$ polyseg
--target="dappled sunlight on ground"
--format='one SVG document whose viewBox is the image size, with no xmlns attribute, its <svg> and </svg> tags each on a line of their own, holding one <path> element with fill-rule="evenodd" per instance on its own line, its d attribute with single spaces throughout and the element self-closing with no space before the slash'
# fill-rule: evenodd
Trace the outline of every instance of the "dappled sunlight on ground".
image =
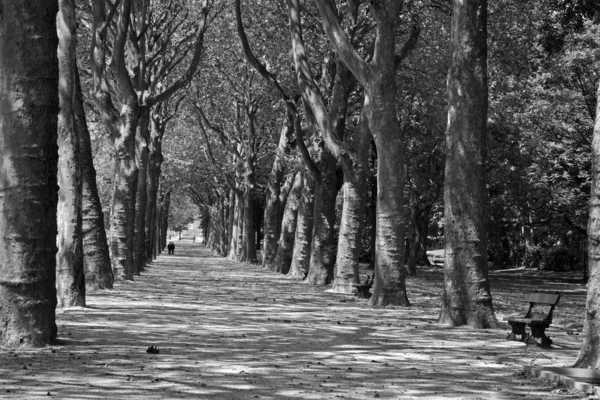
<svg viewBox="0 0 600 400">
<path fill-rule="evenodd" d="M 481 331 L 465 328 L 440 327 L 436 324 L 441 284 L 441 274 L 433 269 L 407 281 L 413 307 L 371 308 L 365 300 L 323 292 L 324 288 L 316 287 L 264 270 L 257 266 L 228 261 L 213 255 L 201 245 L 178 243 L 176 256 L 162 256 L 134 281 L 117 284 L 115 290 L 89 293 L 88 307 L 60 311 L 57 318 L 62 345 L 14 351 L 0 348 L 0 398 L 31 399 L 52 396 L 61 399 L 331 399 L 410 398 L 523 399 L 579 398 L 578 394 L 558 393 L 557 387 L 521 375 L 522 364 L 568 365 L 575 359 L 580 338 L 566 333 L 560 326 L 547 331 L 558 346 L 548 350 L 504 340 L 509 328 Z M 160 354 L 146 354 L 150 345 L 159 346 Z"/>
</svg>

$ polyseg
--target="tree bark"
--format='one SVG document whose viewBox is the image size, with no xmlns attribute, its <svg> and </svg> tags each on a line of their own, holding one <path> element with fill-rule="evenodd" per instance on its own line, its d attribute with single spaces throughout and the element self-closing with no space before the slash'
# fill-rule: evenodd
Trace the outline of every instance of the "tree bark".
<svg viewBox="0 0 600 400">
<path fill-rule="evenodd" d="M 468 325 L 478 328 L 496 327 L 497 323 L 492 304 L 487 265 L 487 243 L 485 202 L 485 183 L 484 170 L 488 96 L 487 81 L 487 0 L 454 0 L 451 35 L 451 58 L 448 79 L 449 110 L 446 140 L 446 161 L 444 195 L 445 222 L 444 226 L 445 242 L 444 289 L 439 323 L 452 326 Z"/>
<path fill-rule="evenodd" d="M 292 261 L 288 275 L 297 278 L 305 279 L 309 271 L 312 237 L 314 200 L 315 182 L 308 172 L 304 172 L 303 185 L 303 189 L 301 193 L 300 203 L 298 209 L 297 219 Z"/>
<path fill-rule="evenodd" d="M 294 182 L 290 193 L 288 197 L 282 219 L 274 272 L 285 274 L 289 272 L 292 261 L 294 246 L 294 241 L 297 224 L 297 215 L 300 197 L 302 191 L 303 177 L 303 172 L 299 170 L 294 178 Z"/>
<path fill-rule="evenodd" d="M 134 257 L 134 274 L 138 275 L 145 270 L 146 260 L 146 216 L 148 196 L 147 193 L 148 188 L 147 184 L 149 163 L 149 137 L 150 111 L 146 107 L 141 108 L 135 137 L 136 145 L 136 161 L 138 169 L 135 215 Z"/>
<path fill-rule="evenodd" d="M 104 218 L 96 181 L 96 172 L 93 163 L 90 134 L 88 129 L 78 71 L 75 70 L 75 93 L 74 100 L 75 122 L 79 140 L 80 159 L 82 182 L 82 216 L 83 256 L 86 290 L 112 289 L 114 280 L 112 270 Z"/>
<path fill-rule="evenodd" d="M 135 160 L 135 135 L 138 113 L 137 104 L 124 105 L 122 111 L 122 120 L 119 127 L 119 135 L 114 138 L 115 158 L 114 179 L 110 211 L 109 246 L 115 279 L 122 280 L 133 280 L 134 272 L 134 245 L 136 209 L 136 199 L 138 180 L 138 170 Z"/>
<path fill-rule="evenodd" d="M 264 229 L 262 266 L 271 270 L 275 267 L 281 223 L 281 213 L 280 192 L 281 184 L 283 180 L 285 168 L 285 162 L 284 158 L 289 146 L 290 139 L 293 132 L 293 127 L 289 118 L 285 118 L 280 134 L 279 142 L 269 177 L 267 188 L 266 201 L 264 213 Z"/>
<path fill-rule="evenodd" d="M 354 141 L 354 151 L 357 161 L 352 171 L 348 171 L 344 173 L 342 214 L 340 222 L 340 228 L 337 251 L 335 278 L 332 290 L 339 293 L 354 293 L 356 290 L 353 284 L 360 283 L 359 268 L 359 261 L 361 246 L 362 233 L 364 226 L 364 219 L 367 188 L 366 183 L 366 178 L 369 165 L 370 146 L 371 136 L 369 131 L 366 115 L 362 115 L 356 130 Z"/>
<path fill-rule="evenodd" d="M 12 347 L 25 346 L 42 346 L 56 339 L 57 331 L 55 320 L 56 296 L 55 282 L 56 252 L 57 161 L 58 157 L 57 138 L 58 91 L 57 34 L 56 17 L 58 10 L 58 1 L 24 2 L 17 0 L 1 0 L 0 5 L 0 159 L 2 163 L 0 170 L 0 259 L 0 346 Z"/>
<path fill-rule="evenodd" d="M 403 202 L 404 180 L 404 159 L 402 139 L 399 134 L 399 126 L 396 114 L 396 67 L 414 46 L 419 34 L 418 26 L 414 23 L 409 39 L 405 42 L 397 61 L 395 54 L 398 17 L 405 2 L 393 0 L 381 0 L 370 4 L 370 12 L 376 23 L 376 36 L 372 61 L 366 62 L 357 51 L 339 23 L 333 3 L 326 0 L 315 0 L 323 23 L 323 28 L 338 55 L 355 77 L 364 86 L 366 110 L 370 129 L 378 151 L 378 191 L 376 241 L 375 280 L 371 305 L 409 305 L 405 284 L 404 253 L 404 215 Z"/>
<path fill-rule="evenodd" d="M 58 233 L 56 240 L 58 250 L 56 256 L 56 273 L 57 307 L 85 306 L 85 287 L 83 260 L 82 225 L 82 189 L 79 154 L 79 145 L 75 121 L 73 100 L 75 92 L 76 58 L 76 16 L 74 0 L 60 0 L 57 17 L 59 76 L 59 94 L 60 112 L 58 118 L 58 147 L 59 151 L 58 178 L 59 191 L 58 195 L 57 216 Z"/>
<path fill-rule="evenodd" d="M 160 245 L 159 247 L 161 252 L 166 248 L 167 244 L 167 236 L 169 215 L 170 203 L 170 199 L 171 193 L 169 190 L 165 195 L 163 201 L 161 205 L 160 220 Z"/>
<path fill-rule="evenodd" d="M 583 331 L 583 343 L 574 366 L 578 368 L 589 368 L 596 369 L 600 368 L 600 319 L 599 315 L 600 305 L 600 82 L 597 92 L 597 101 L 595 122 L 592 145 L 592 161 L 591 188 L 587 231 L 588 235 L 587 252 L 588 258 L 588 277 L 585 321 Z"/>
<path fill-rule="evenodd" d="M 318 285 L 323 285 L 331 283 L 333 279 L 333 269 L 335 260 L 336 238 L 334 234 L 334 228 L 336 216 L 335 209 L 337 193 L 337 176 L 335 171 L 336 159 L 322 146 L 320 158 L 318 162 L 319 168 L 321 172 L 320 181 L 316 183 L 313 210 L 313 227 L 310 260 L 308 274 L 306 278 L 309 284 Z"/>
<path fill-rule="evenodd" d="M 162 137 L 154 117 L 151 114 L 150 123 L 150 139 L 148 149 L 148 158 L 146 182 L 146 201 L 147 203 L 145 217 L 145 242 L 146 260 L 150 263 L 153 259 L 153 249 L 155 241 L 155 234 L 156 230 L 155 227 L 159 180 L 159 161 L 161 142 Z"/>
<path fill-rule="evenodd" d="M 234 190 L 235 201 L 234 206 L 234 219 L 232 228 L 231 241 L 229 248 L 228 260 L 235 260 L 239 261 L 241 258 L 241 250 L 242 242 L 241 238 L 243 234 L 243 196 L 238 190 Z"/>
</svg>

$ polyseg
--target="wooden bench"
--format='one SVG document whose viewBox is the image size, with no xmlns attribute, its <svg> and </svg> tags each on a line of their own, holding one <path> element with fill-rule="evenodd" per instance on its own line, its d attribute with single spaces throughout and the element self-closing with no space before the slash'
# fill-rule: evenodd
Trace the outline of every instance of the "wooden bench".
<svg viewBox="0 0 600 400">
<path fill-rule="evenodd" d="M 371 295 L 370 290 L 373 284 L 374 279 L 374 275 L 370 275 L 372 276 L 367 276 L 365 283 L 357 284 L 353 284 L 353 286 L 358 290 L 355 294 L 356 297 L 368 299 L 372 296 Z"/>
<path fill-rule="evenodd" d="M 558 292 L 552 293 L 543 293 L 536 292 L 528 294 L 526 300 L 529 304 L 529 310 L 524 314 L 520 314 L 506 317 L 505 320 L 512 326 L 512 331 L 507 337 L 507 339 L 518 340 L 528 343 L 537 343 L 536 338 L 541 340 L 540 346 L 548 348 L 552 345 L 552 341 L 545 333 L 546 328 L 551 325 L 554 308 L 558 303 L 561 297 Z M 549 312 L 544 312 L 536 311 L 536 306 L 544 306 L 549 307 Z M 527 324 L 530 328 L 532 334 L 528 334 L 525 328 Z M 518 334 L 522 337 L 520 339 L 516 338 Z"/>
</svg>

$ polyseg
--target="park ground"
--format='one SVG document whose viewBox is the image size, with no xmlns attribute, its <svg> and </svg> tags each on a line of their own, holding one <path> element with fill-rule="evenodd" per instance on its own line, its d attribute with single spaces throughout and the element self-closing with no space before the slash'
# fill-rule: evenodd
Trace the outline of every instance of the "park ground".
<svg viewBox="0 0 600 400">
<path fill-rule="evenodd" d="M 6 399 L 174 399 L 495 399 L 579 399 L 587 396 L 523 374 L 523 365 L 567 366 L 573 363 L 580 346 L 586 288 L 577 272 L 556 273 L 522 270 L 493 271 L 490 278 L 498 320 L 524 308 L 523 296 L 534 289 L 560 291 L 563 295 L 548 334 L 555 342 L 552 350 L 505 340 L 509 328 L 503 321 L 499 329 L 482 330 L 442 327 L 437 324 L 443 273 L 439 268 L 422 268 L 418 276 L 407 280 L 412 307 L 371 308 L 365 300 L 329 293 L 323 289 L 263 269 L 259 266 L 228 261 L 213 254 L 201 244 L 180 242 L 174 256 L 163 255 L 134 281 L 115 284 L 115 290 L 88 293 L 88 307 L 62 310 L 56 315 L 61 344 L 38 349 L 0 349 L 0 399 Z M 146 352 L 149 346 L 157 346 L 160 352 L 152 355 Z"/>
</svg>

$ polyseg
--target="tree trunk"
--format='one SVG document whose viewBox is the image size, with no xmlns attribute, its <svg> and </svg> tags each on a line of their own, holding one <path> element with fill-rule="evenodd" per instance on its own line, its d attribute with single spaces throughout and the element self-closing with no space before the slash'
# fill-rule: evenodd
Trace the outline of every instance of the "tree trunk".
<svg viewBox="0 0 600 400">
<path fill-rule="evenodd" d="M 225 195 L 220 197 L 220 206 L 221 208 L 219 218 L 220 231 L 219 242 L 219 253 L 222 257 L 227 255 L 227 246 L 228 242 L 227 231 L 228 227 L 227 204 L 227 199 Z"/>
<path fill-rule="evenodd" d="M 313 214 L 313 227 L 309 270 L 306 278 L 309 283 L 315 285 L 323 285 L 331 283 L 333 279 L 333 268 L 335 260 L 336 238 L 334 234 L 334 228 L 336 216 L 335 209 L 337 193 L 337 178 L 335 170 L 336 164 L 335 159 L 324 146 L 321 150 L 319 166 L 321 173 L 321 180 L 317 184 L 315 190 Z"/>
<path fill-rule="evenodd" d="M 80 159 L 82 182 L 82 216 L 83 258 L 86 290 L 112 289 L 114 281 L 105 226 L 104 215 L 98 192 L 96 180 L 96 171 L 93 164 L 90 135 L 87 124 L 78 70 L 75 69 L 75 89 L 74 102 L 75 122 L 79 140 Z"/>
<path fill-rule="evenodd" d="M 146 226 L 147 194 L 147 183 L 149 160 L 149 137 L 150 111 L 146 108 L 141 108 L 136 133 L 136 161 L 138 168 L 138 172 L 135 213 L 134 259 L 134 274 L 138 275 L 145 270 L 146 260 Z"/>
<path fill-rule="evenodd" d="M 378 158 L 377 179 L 376 242 L 375 279 L 371 304 L 380 306 L 393 305 L 410 306 L 406 292 L 405 279 L 404 253 L 405 215 L 403 202 L 405 173 L 403 144 L 396 113 L 396 86 L 394 53 L 396 30 L 396 13 L 391 11 L 398 6 L 392 1 L 388 1 L 376 7 L 377 28 L 377 43 L 374 55 L 374 62 L 377 67 L 373 71 L 365 89 L 369 127 L 376 145 Z"/>
<path fill-rule="evenodd" d="M 377 216 L 377 176 L 375 175 L 370 177 L 370 187 L 371 201 L 369 213 L 370 223 L 370 263 L 369 268 L 373 271 L 375 267 L 376 253 Z M 377 171 L 377 162 L 376 151 L 373 143 L 372 161 L 373 167 Z"/>
<path fill-rule="evenodd" d="M 225 256 L 230 255 L 234 231 L 235 221 L 235 204 L 236 198 L 234 190 L 230 189 L 229 193 L 228 204 L 228 210 L 227 233 L 227 247 Z"/>
<path fill-rule="evenodd" d="M 229 247 L 229 251 L 228 260 L 241 260 L 241 241 L 243 225 L 243 198 L 242 194 L 237 191 L 234 191 L 234 195 L 235 201 L 233 214 L 234 212 L 232 231 L 231 238 L 231 242 Z"/>
<path fill-rule="evenodd" d="M 114 180 L 111 203 L 109 245 L 114 277 L 119 280 L 133 280 L 134 270 L 134 247 L 136 198 L 138 181 L 138 170 L 135 160 L 135 136 L 139 109 L 136 103 L 123 104 L 119 124 L 118 135 L 114 138 L 115 158 Z"/>
<path fill-rule="evenodd" d="M 275 267 L 281 223 L 280 217 L 281 213 L 280 192 L 281 184 L 283 180 L 285 168 L 285 162 L 284 158 L 293 132 L 293 126 L 290 119 L 286 118 L 283 123 L 280 135 L 278 147 L 274 159 L 267 186 L 267 191 L 265 208 L 264 213 L 264 230 L 262 267 L 273 270 Z"/>
<path fill-rule="evenodd" d="M 302 190 L 303 178 L 303 172 L 299 170 L 296 174 L 292 188 L 287 200 L 283 216 L 282 221 L 274 271 L 285 274 L 289 272 L 292 261 L 294 246 L 294 241 L 297 224 L 297 215 L 300 198 Z"/>
<path fill-rule="evenodd" d="M 252 196 L 252 190 L 248 190 L 248 192 L 244 197 L 244 226 L 245 250 L 245 256 L 243 261 L 250 262 L 256 259 L 257 255 L 256 250 L 256 232 L 254 224 L 254 202 Z"/>
<path fill-rule="evenodd" d="M 454 0 L 451 35 L 451 59 L 448 77 L 449 110 L 446 140 L 446 161 L 444 195 L 445 222 L 444 226 L 445 242 L 444 289 L 439 323 L 452 326 L 468 325 L 478 328 L 496 327 L 497 322 L 493 309 L 487 267 L 487 245 L 485 203 L 485 183 L 484 170 L 488 96 L 487 87 L 487 0 Z"/>
<path fill-rule="evenodd" d="M 303 185 L 303 189 L 301 193 L 300 203 L 298 208 L 296 228 L 291 266 L 288 275 L 297 278 L 303 279 L 307 276 L 309 268 L 310 260 L 312 238 L 313 220 L 314 201 L 315 181 L 308 173 L 304 172 Z"/>
<path fill-rule="evenodd" d="M 145 244 L 146 258 L 147 262 L 151 262 L 153 259 L 153 244 L 155 241 L 155 230 L 154 223 L 156 216 L 158 189 L 157 164 L 157 155 L 158 137 L 155 136 L 154 131 L 154 127 L 151 130 L 151 138 L 149 144 L 148 162 L 146 184 L 146 199 L 147 203 L 145 217 Z"/>
<path fill-rule="evenodd" d="M 171 193 L 169 190 L 165 195 L 161 206 L 161 210 L 160 217 L 161 215 L 160 224 L 160 247 L 161 252 L 166 248 L 167 244 L 167 236 L 169 215 L 170 203 L 170 199 Z"/>
<path fill-rule="evenodd" d="M 0 157 L 2 163 L 0 170 L 0 226 L 2 230 L 0 243 L 0 346 L 12 347 L 25 346 L 42 346 L 56 339 L 57 331 L 55 320 L 56 294 L 55 284 L 56 250 L 57 161 L 58 157 L 57 140 L 58 89 L 57 36 L 56 18 L 58 2 L 23 2 L 19 0 L 1 0 L 0 7 Z"/>
<path fill-rule="evenodd" d="M 417 276 L 417 271 L 416 267 L 418 263 L 423 263 L 427 260 L 426 253 L 426 245 L 427 233 L 431 208 L 427 207 L 426 209 L 414 209 L 414 214 L 412 228 L 413 232 L 408 262 L 408 271 L 411 276 Z"/>
<path fill-rule="evenodd" d="M 76 58 L 76 20 L 74 0 L 60 0 L 57 18 L 57 25 L 59 41 L 58 52 L 60 84 L 59 91 L 60 112 L 58 118 L 58 146 L 59 150 L 58 179 L 59 191 L 58 195 L 57 218 L 58 234 L 56 240 L 58 250 L 56 254 L 56 275 L 57 307 L 85 306 L 85 286 L 83 262 L 82 223 L 82 191 L 79 154 L 79 146 L 75 123 L 73 102 L 75 90 Z"/>
<path fill-rule="evenodd" d="M 354 293 L 356 290 L 353 284 L 360 283 L 359 268 L 359 261 L 361 246 L 362 233 L 364 225 L 364 216 L 366 192 L 366 175 L 369 166 L 370 142 L 371 138 L 366 118 L 363 114 L 356 130 L 354 141 L 354 152 L 357 156 L 353 171 L 344 171 L 343 198 L 342 212 L 337 250 L 335 279 L 332 288 L 333 292 L 346 293 Z"/>
<path fill-rule="evenodd" d="M 596 369 L 600 368 L 600 317 L 599 313 L 600 307 L 600 82 L 597 92 L 597 101 L 595 122 L 592 146 L 592 162 L 591 187 L 588 224 L 587 226 L 588 240 L 587 246 L 588 262 L 585 266 L 588 270 L 587 298 L 586 303 L 586 315 L 583 332 L 583 343 L 574 366 L 578 368 L 589 368 Z"/>
</svg>

